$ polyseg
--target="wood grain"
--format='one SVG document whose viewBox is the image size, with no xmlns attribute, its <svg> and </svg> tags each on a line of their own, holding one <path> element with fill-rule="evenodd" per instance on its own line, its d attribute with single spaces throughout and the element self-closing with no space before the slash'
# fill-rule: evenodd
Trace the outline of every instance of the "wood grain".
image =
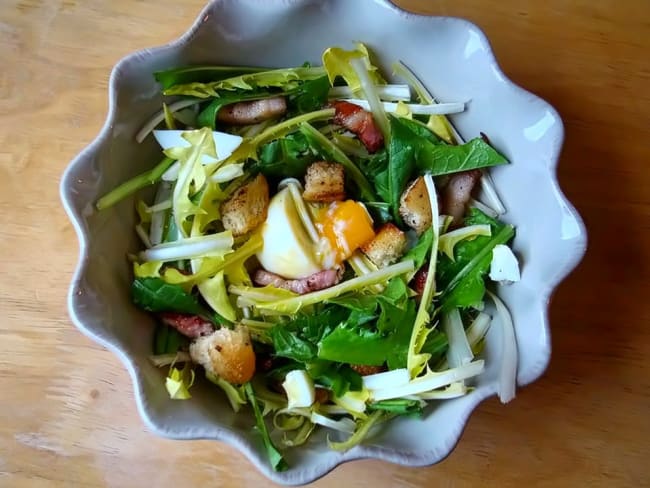
<svg viewBox="0 0 650 488">
<path fill-rule="evenodd" d="M 543 1 L 536 2 L 469 0 L 400 0 L 398 4 L 417 12 L 465 17 L 479 24 L 490 38 L 504 71 L 515 81 L 550 101 L 562 113 L 566 126 L 566 143 L 559 170 L 562 187 L 584 216 L 591 239 L 585 262 L 560 287 L 552 302 L 553 359 L 543 379 L 519 392 L 516 402 L 504 407 L 492 399 L 474 413 L 456 450 L 441 465 L 413 470 L 370 460 L 343 465 L 314 486 L 536 486 L 650 486 L 649 462 L 650 357 L 650 144 L 650 3 L 646 0 Z M 11 0 L 0 3 L 0 341 L 0 486 L 256 486 L 266 482 L 238 452 L 220 443 L 167 441 L 147 432 L 137 414 L 128 375 L 115 357 L 80 334 L 72 325 L 66 312 L 65 295 L 77 257 L 77 239 L 59 203 L 58 180 L 69 160 L 95 136 L 104 120 L 107 104 L 107 80 L 112 65 L 127 52 L 172 40 L 187 28 L 204 1 Z"/>
</svg>

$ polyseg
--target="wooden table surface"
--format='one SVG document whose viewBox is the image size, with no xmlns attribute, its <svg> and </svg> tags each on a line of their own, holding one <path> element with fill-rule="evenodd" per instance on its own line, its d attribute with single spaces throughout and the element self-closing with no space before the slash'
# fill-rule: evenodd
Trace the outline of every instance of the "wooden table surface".
<svg viewBox="0 0 650 488">
<path fill-rule="evenodd" d="M 562 187 L 584 217 L 590 236 L 589 250 L 581 266 L 559 287 L 551 306 L 553 354 L 550 367 L 541 380 L 519 392 L 517 400 L 505 407 L 493 399 L 482 404 L 471 418 L 456 450 L 440 465 L 412 470 L 372 460 L 343 465 L 314 486 L 591 486 L 650 486 L 650 123 L 650 4 L 649 0 L 574 1 L 401 0 L 398 4 L 418 12 L 466 17 L 483 27 L 505 72 L 515 81 L 550 101 L 560 112 L 566 124 L 566 143 L 558 171 Z M 77 238 L 59 202 L 58 181 L 69 160 L 97 135 L 107 109 L 107 81 L 112 65 L 128 52 L 169 41 L 183 32 L 201 8 L 204 0 L 18 0 L 0 2 L 0 404 L 0 486 L 255 486 L 266 481 L 236 450 L 215 441 L 182 442 L 159 439 L 144 429 L 134 403 L 130 379 L 117 358 L 79 333 L 68 318 L 65 295 L 77 258 Z"/>
</svg>

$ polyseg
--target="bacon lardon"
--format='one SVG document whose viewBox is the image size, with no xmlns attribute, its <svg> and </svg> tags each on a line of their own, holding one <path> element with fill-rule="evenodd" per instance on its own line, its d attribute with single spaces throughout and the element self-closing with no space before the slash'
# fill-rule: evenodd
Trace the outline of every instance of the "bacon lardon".
<svg viewBox="0 0 650 488">
<path fill-rule="evenodd" d="M 342 268 L 338 269 L 332 269 L 321 271 L 301 279 L 286 279 L 274 273 L 261 269 L 257 270 L 253 277 L 253 281 L 260 286 L 265 286 L 270 285 L 291 291 L 298 294 L 303 294 L 331 287 L 337 284 L 340 280 L 342 276 Z"/>
<path fill-rule="evenodd" d="M 374 153 L 384 145 L 383 135 L 375 123 L 371 113 L 356 105 L 345 101 L 338 101 L 331 104 L 335 110 L 334 122 L 344 127 L 351 132 L 355 134 L 364 145 L 370 153 Z"/>
</svg>

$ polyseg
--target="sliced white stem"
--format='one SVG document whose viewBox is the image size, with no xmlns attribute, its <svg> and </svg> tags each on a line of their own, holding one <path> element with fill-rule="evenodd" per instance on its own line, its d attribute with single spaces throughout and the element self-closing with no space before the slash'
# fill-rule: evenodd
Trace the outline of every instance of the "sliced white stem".
<svg viewBox="0 0 650 488">
<path fill-rule="evenodd" d="M 138 236 L 142 242 L 145 247 L 150 248 L 152 247 L 152 244 L 150 240 L 149 236 L 141 224 L 137 224 L 135 227 L 136 232 Z"/>
<path fill-rule="evenodd" d="M 149 235 L 150 240 L 153 246 L 159 245 L 162 241 L 164 229 L 165 221 L 167 217 L 167 210 L 172 207 L 173 203 L 171 199 L 172 191 L 172 187 L 169 183 L 161 182 L 158 187 L 155 198 L 154 205 L 148 208 L 147 211 L 152 213 Z"/>
<path fill-rule="evenodd" d="M 388 84 L 386 85 L 375 85 L 375 89 L 380 99 L 391 101 L 409 101 L 411 98 L 410 87 L 406 84 Z M 329 98 L 337 99 L 344 98 L 350 98 L 356 96 L 349 86 L 337 86 L 331 88 L 329 92 Z"/>
<path fill-rule="evenodd" d="M 416 397 L 425 400 L 444 400 L 456 398 L 464 395 L 469 391 L 464 381 L 459 381 L 451 384 L 444 389 L 440 390 L 440 389 L 430 391 L 418 394 Z"/>
<path fill-rule="evenodd" d="M 413 88 L 418 98 L 422 103 L 429 104 L 434 103 L 434 99 L 427 89 L 415 75 L 405 64 L 400 61 L 398 61 L 392 65 L 393 73 L 405 79 Z"/>
<path fill-rule="evenodd" d="M 491 317 L 486 313 L 481 312 L 477 316 L 466 330 L 467 339 L 471 347 L 474 348 L 485 336 L 490 327 L 491 321 Z"/>
<path fill-rule="evenodd" d="M 277 122 L 275 119 L 268 119 L 270 120 L 263 121 L 257 124 L 251 126 L 246 129 L 242 134 L 246 137 L 253 138 L 261 133 L 267 128 Z"/>
<path fill-rule="evenodd" d="M 426 339 L 429 330 L 428 325 L 430 318 L 428 310 L 436 290 L 435 276 L 437 259 L 429 259 L 427 273 L 427 277 L 416 316 L 410 339 L 407 360 L 407 367 L 411 377 L 415 377 L 422 371 L 430 357 L 428 353 L 425 354 L 419 353 Z M 424 180 L 428 195 L 432 218 L 432 222 L 439 222 L 439 211 L 436 191 L 434 182 L 430 173 L 424 174 Z M 437 226 L 432 225 L 433 233 L 431 252 L 432 257 L 437 256 L 439 243 L 439 232 Z"/>
<path fill-rule="evenodd" d="M 144 251 L 139 254 L 142 261 L 167 261 L 189 259 L 224 253 L 231 251 L 233 244 L 233 238 L 231 232 L 227 231 L 222 233 L 205 236 L 188 238 L 177 241 L 160 244 Z"/>
<path fill-rule="evenodd" d="M 414 395 L 430 391 L 476 376 L 482 372 L 484 368 L 484 360 L 478 360 L 462 366 L 437 373 L 432 371 L 420 378 L 416 378 L 406 385 L 394 388 L 387 388 L 379 390 L 370 390 L 371 397 L 374 401 L 378 401 Z"/>
<path fill-rule="evenodd" d="M 362 378 L 364 387 L 370 390 L 378 390 L 382 389 L 400 387 L 408 384 L 410 380 L 407 368 L 401 368 L 393 370 L 370 375 L 364 376 Z"/>
<path fill-rule="evenodd" d="M 356 58 L 350 61 L 351 66 L 355 72 L 360 82 L 363 93 L 368 103 L 367 107 L 372 113 L 373 117 L 384 137 L 385 144 L 388 144 L 390 137 L 390 129 L 389 122 L 382 103 L 380 100 L 374 85 L 371 80 L 366 67 L 364 59 Z"/>
<path fill-rule="evenodd" d="M 347 415 L 348 411 L 344 408 L 338 405 L 334 404 L 325 404 L 318 406 L 318 410 L 324 414 L 331 415 Z"/>
<path fill-rule="evenodd" d="M 191 356 L 185 352 L 179 351 L 179 352 L 167 354 L 155 355 L 149 357 L 149 359 L 153 365 L 157 367 L 161 367 L 177 363 L 187 362 L 191 361 Z"/>
<path fill-rule="evenodd" d="M 340 135 L 335 133 L 332 137 L 332 140 L 337 147 L 347 155 L 356 157 L 367 158 L 369 154 L 366 148 L 355 139 L 351 137 L 344 135 Z"/>
<path fill-rule="evenodd" d="M 472 198 L 468 203 L 469 207 L 475 208 L 481 211 L 490 217 L 495 218 L 499 216 L 498 212 L 480 201 Z"/>
<path fill-rule="evenodd" d="M 172 208 L 172 201 L 171 199 L 167 199 L 146 208 L 145 211 L 152 214 Z"/>
<path fill-rule="evenodd" d="M 505 214 L 507 210 L 503 204 L 497 192 L 493 181 L 488 171 L 484 171 L 480 180 L 481 188 L 486 197 L 488 201 L 489 206 L 495 210 L 498 215 Z"/>
<path fill-rule="evenodd" d="M 439 102 L 436 99 L 427 89 L 417 77 L 405 64 L 399 61 L 393 64 L 393 70 L 394 74 L 403 77 L 413 88 L 422 104 L 434 104 Z M 466 142 L 447 118 L 446 122 L 457 144 L 462 144 Z"/>
<path fill-rule="evenodd" d="M 146 122 L 137 134 L 135 138 L 138 143 L 142 143 L 145 138 L 164 120 L 165 115 L 163 110 L 160 110 Z M 172 103 L 167 106 L 168 111 L 172 113 L 197 104 L 203 100 L 197 99 L 184 99 Z"/>
<path fill-rule="evenodd" d="M 171 165 L 163 174 L 161 178 L 162 178 L 163 181 L 167 181 L 169 182 L 177 180 L 180 169 L 181 166 L 179 161 L 177 161 Z"/>
<path fill-rule="evenodd" d="M 219 168 L 210 176 L 210 180 L 217 183 L 221 183 L 230 181 L 240 176 L 244 175 L 244 163 L 234 163 L 232 164 L 228 164 Z"/>
<path fill-rule="evenodd" d="M 276 324 L 273 323 L 256 320 L 245 318 L 240 320 L 240 323 L 254 329 L 267 330 L 271 328 Z"/>
<path fill-rule="evenodd" d="M 465 103 L 461 102 L 452 102 L 454 103 L 431 104 L 419 104 L 403 103 L 410 110 L 412 114 L 425 115 L 445 115 L 463 112 L 465 109 Z M 399 104 L 392 102 L 381 102 L 384 110 L 389 113 L 395 113 L 398 109 Z M 368 101 L 361 99 L 347 99 L 347 101 L 368 110 L 370 109 L 370 105 Z"/>
<path fill-rule="evenodd" d="M 290 194 L 299 216 L 304 227 L 313 243 L 318 243 L 320 238 L 316 228 L 312 220 L 311 215 L 303 199 L 299 185 L 295 181 L 291 181 L 286 184 L 289 189 Z"/>
<path fill-rule="evenodd" d="M 488 295 L 491 297 L 495 304 L 497 313 L 500 319 L 502 347 L 501 354 L 501 363 L 499 369 L 498 394 L 502 403 L 507 403 L 515 397 L 518 356 L 515 334 L 512 318 L 509 311 L 505 305 L 496 295 L 487 290 Z"/>
<path fill-rule="evenodd" d="M 311 422 L 335 430 L 346 433 L 353 433 L 356 427 L 355 422 L 349 418 L 345 417 L 339 420 L 334 420 L 330 418 L 315 412 L 312 412 L 310 418 Z"/>
<path fill-rule="evenodd" d="M 251 309 L 250 306 L 243 306 L 241 308 L 244 319 L 241 320 L 244 320 L 249 319 L 252 315 Z"/>
<path fill-rule="evenodd" d="M 378 270 L 377 266 L 373 263 L 363 254 L 359 251 L 355 251 L 351 257 L 347 261 L 350 265 L 357 276 L 363 276 Z M 368 287 L 375 292 L 380 293 L 384 290 L 384 286 L 381 284 L 376 284 Z"/>
<path fill-rule="evenodd" d="M 449 345 L 446 356 L 449 366 L 453 368 L 467 364 L 473 360 L 474 356 L 470 347 L 458 309 L 454 308 L 450 312 L 443 314 L 441 322 L 443 330 L 448 339 Z"/>
</svg>

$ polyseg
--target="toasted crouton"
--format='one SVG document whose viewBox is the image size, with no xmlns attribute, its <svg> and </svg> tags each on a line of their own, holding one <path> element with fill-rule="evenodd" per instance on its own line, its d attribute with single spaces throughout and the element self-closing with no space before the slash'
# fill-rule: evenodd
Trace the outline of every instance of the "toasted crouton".
<svg viewBox="0 0 650 488">
<path fill-rule="evenodd" d="M 361 247 L 362 250 L 371 261 L 380 268 L 387 266 L 398 260 L 403 255 L 407 242 L 406 234 L 392 223 L 387 223 L 380 228 L 373 239 Z"/>
<path fill-rule="evenodd" d="M 251 379 L 255 371 L 255 355 L 248 330 L 245 326 L 240 325 L 233 330 L 225 328 L 218 329 L 210 335 L 198 337 L 190 346 L 190 355 L 193 361 L 203 366 L 207 372 L 220 377 L 232 384 L 243 384 Z"/>
<path fill-rule="evenodd" d="M 261 173 L 255 179 L 240 188 L 226 201 L 222 205 L 221 209 L 223 226 L 227 230 L 231 230 L 234 236 L 241 236 L 253 230 L 265 221 L 269 204 L 269 190 L 267 180 Z"/>
<path fill-rule="evenodd" d="M 405 223 L 419 234 L 421 234 L 431 226 L 432 216 L 428 193 L 423 177 L 419 177 L 411 183 L 401 196 L 399 212 Z"/>
<path fill-rule="evenodd" d="M 305 177 L 305 189 L 303 193 L 303 197 L 306 201 L 317 202 L 329 202 L 345 200 L 344 179 L 345 175 L 344 168 L 341 164 L 322 161 L 311 164 L 307 169 Z"/>
</svg>

